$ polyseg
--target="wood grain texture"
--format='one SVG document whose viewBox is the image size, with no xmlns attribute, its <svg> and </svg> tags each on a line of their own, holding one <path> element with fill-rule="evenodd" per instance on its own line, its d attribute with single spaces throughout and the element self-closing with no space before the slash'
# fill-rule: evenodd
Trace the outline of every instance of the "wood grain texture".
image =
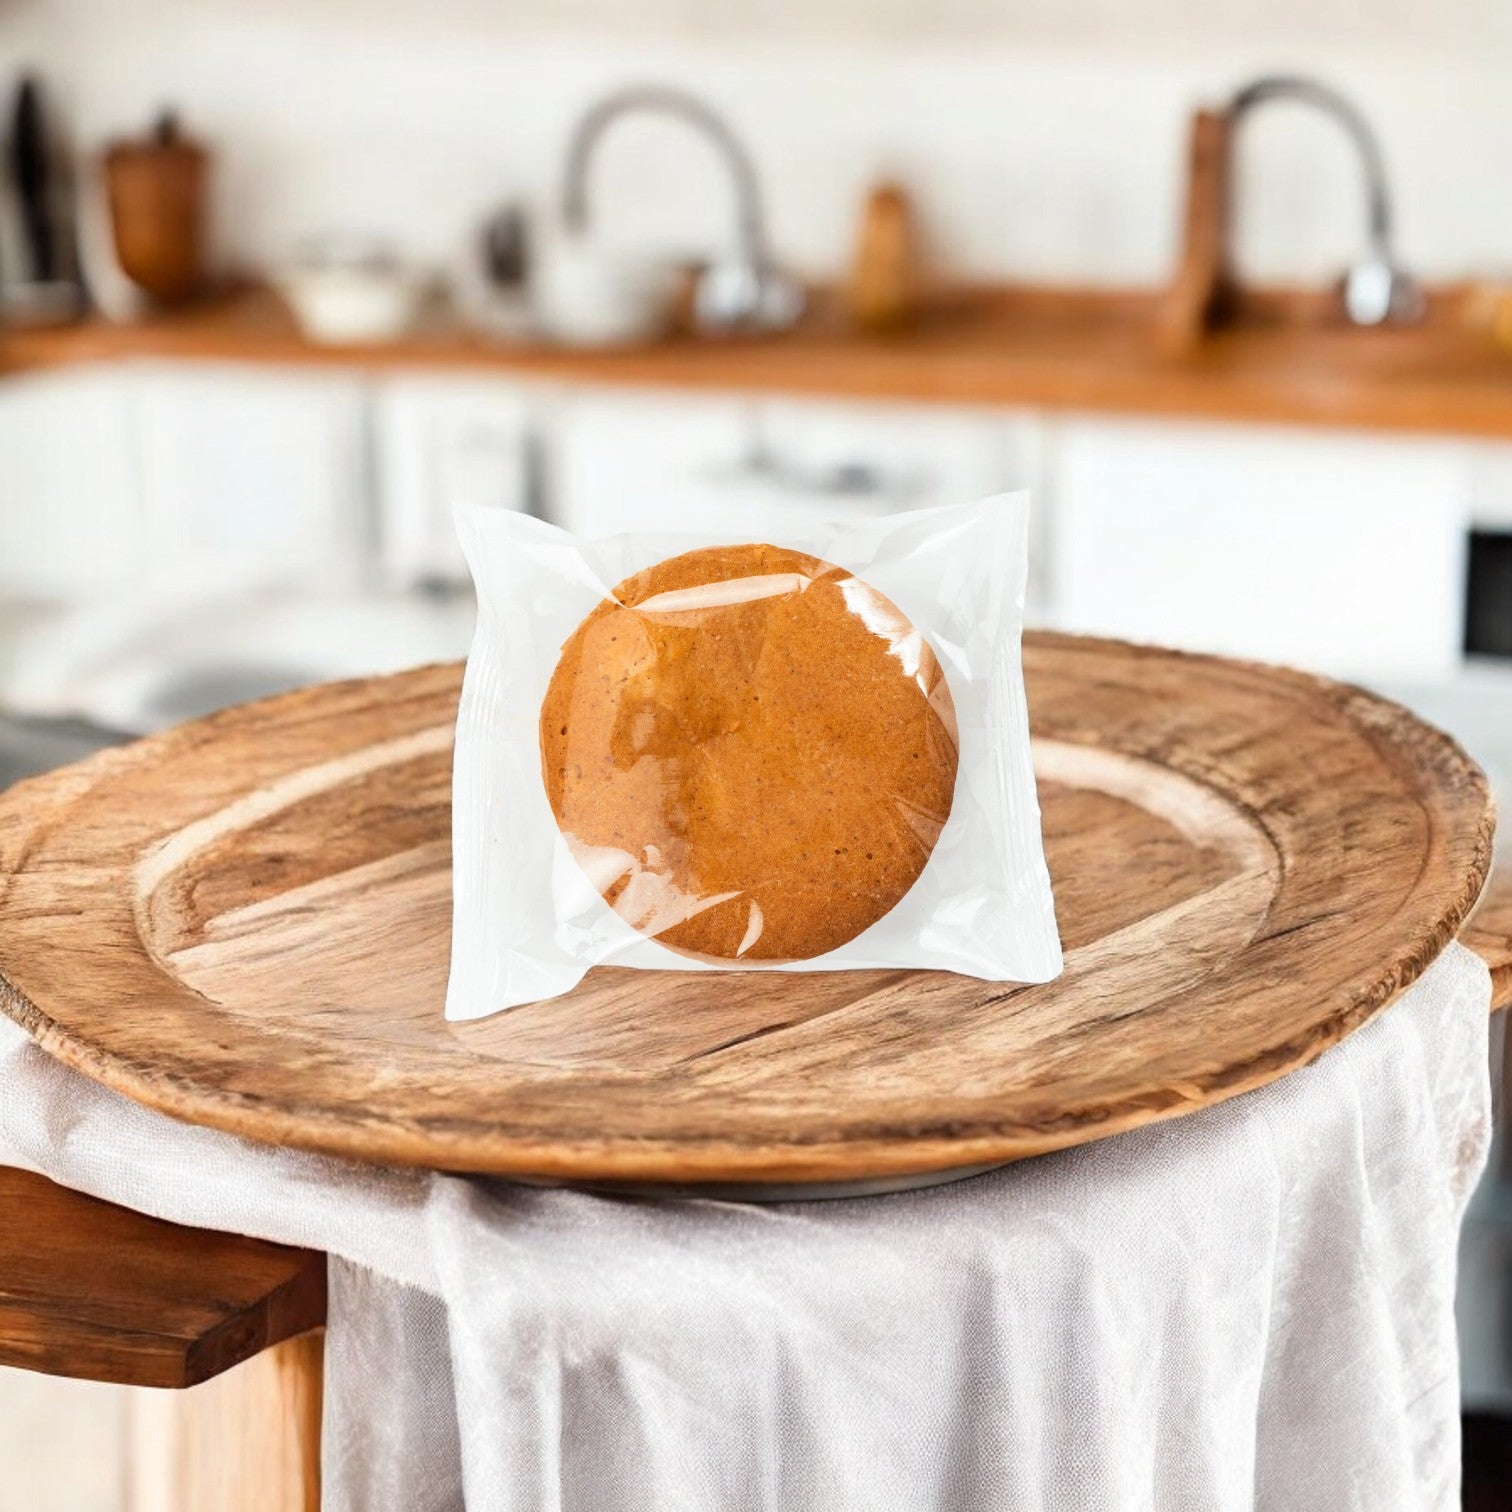
<svg viewBox="0 0 1512 1512">
<path fill-rule="evenodd" d="M 36 1174 L 0 1167 L 0 1363 L 60 1375 L 143 1386 L 184 1387 L 210 1379 L 276 1343 L 324 1323 L 326 1301 L 325 1256 L 230 1235 L 172 1225 L 60 1187 Z"/>
<path fill-rule="evenodd" d="M 449 933 L 446 780 L 459 677 L 456 667 L 313 689 L 223 713 L 13 789 L 0 800 L 0 969 L 4 1009 L 67 1063 L 165 1112 L 259 1138 L 366 1159 L 547 1179 L 692 1183 L 847 1181 L 933 1172 L 1030 1156 L 1206 1106 L 1303 1065 L 1392 1001 L 1460 930 L 1490 867 L 1492 810 L 1483 775 L 1448 738 L 1379 698 L 1300 673 L 1073 637 L 1035 635 L 1025 650 L 1048 854 L 1068 961 L 1059 981 L 1030 989 L 926 972 L 693 974 L 595 970 L 573 994 L 464 1026 L 441 1019 Z"/>
<path fill-rule="evenodd" d="M 1375 428 L 1459 435 L 1512 437 L 1512 362 L 1489 333 L 1466 323 L 1464 289 L 1435 290 L 1422 325 L 1361 330 L 1341 324 L 1336 292 L 1242 290 L 1242 316 L 1184 352 L 1172 353 L 1162 338 L 1166 293 L 991 286 L 938 294 L 906 333 L 871 337 L 854 330 L 836 299 L 816 291 L 812 316 L 799 331 L 777 337 L 712 341 L 687 338 L 609 351 L 507 346 L 446 326 L 374 346 L 319 346 L 304 340 L 275 296 L 255 288 L 222 302 L 125 326 L 96 321 L 50 330 L 0 330 L 0 374 L 141 358 L 388 370 L 477 371 L 530 379 L 968 404 L 1001 404 L 1137 415 Z"/>
<path fill-rule="evenodd" d="M 1200 110 L 1193 115 L 1189 139 L 1187 181 L 1180 261 L 1161 309 L 1159 329 L 1163 346 L 1173 355 L 1190 355 L 1198 348 L 1219 316 L 1228 274 L 1227 248 L 1230 208 L 1232 118 L 1227 112 Z"/>
<path fill-rule="evenodd" d="M 126 1512 L 319 1512 L 321 1489 L 320 1445 L 323 1392 L 324 1331 L 317 1330 L 283 1341 L 218 1378 L 181 1393 L 136 1393 L 129 1400 L 127 1423 Z"/>
<path fill-rule="evenodd" d="M 1461 936 L 1462 941 L 1486 962 L 1492 974 L 1493 1008 L 1499 1010 L 1512 1007 L 1512 857 L 1504 854 Z"/>
</svg>

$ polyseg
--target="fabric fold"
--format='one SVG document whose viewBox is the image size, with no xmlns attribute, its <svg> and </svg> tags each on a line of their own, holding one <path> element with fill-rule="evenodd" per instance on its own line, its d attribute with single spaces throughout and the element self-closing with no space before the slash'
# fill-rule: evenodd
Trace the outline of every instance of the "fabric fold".
<svg viewBox="0 0 1512 1512">
<path fill-rule="evenodd" d="M 940 1188 L 884 1198 L 765 1206 L 610 1198 L 358 1165 L 259 1145 L 156 1115 L 66 1069 L 0 1022 L 0 1159 L 32 1165 L 64 1184 L 164 1218 L 323 1249 L 332 1257 L 324 1454 L 330 1512 L 673 1512 L 999 1512 L 1381 1512 L 1453 1512 L 1460 1487 L 1453 1274 L 1459 1222 L 1489 1142 L 1486 969 L 1454 945 L 1396 1005 L 1308 1068 L 1205 1112 Z"/>
</svg>

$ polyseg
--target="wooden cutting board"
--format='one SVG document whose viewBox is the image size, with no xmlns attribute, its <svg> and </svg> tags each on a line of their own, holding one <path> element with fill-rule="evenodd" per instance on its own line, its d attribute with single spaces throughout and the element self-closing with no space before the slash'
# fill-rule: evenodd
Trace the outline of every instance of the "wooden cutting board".
<svg viewBox="0 0 1512 1512">
<path fill-rule="evenodd" d="M 1091 640 L 1038 634 L 1025 649 L 1046 840 L 1068 965 L 1059 981 L 1030 989 L 932 973 L 660 973 L 600 968 L 570 995 L 465 1025 L 441 1017 L 449 938 L 449 761 L 460 670 L 448 667 L 313 689 L 228 711 L 11 789 L 0 801 L 0 1006 L 67 1064 L 166 1113 L 260 1139 L 365 1159 L 552 1181 L 726 1187 L 757 1194 L 831 1182 L 855 1190 L 1018 1159 L 1205 1107 L 1303 1065 L 1389 1003 L 1456 934 L 1487 878 L 1493 815 L 1483 775 L 1447 737 L 1368 694 L 1292 672 Z"/>
</svg>

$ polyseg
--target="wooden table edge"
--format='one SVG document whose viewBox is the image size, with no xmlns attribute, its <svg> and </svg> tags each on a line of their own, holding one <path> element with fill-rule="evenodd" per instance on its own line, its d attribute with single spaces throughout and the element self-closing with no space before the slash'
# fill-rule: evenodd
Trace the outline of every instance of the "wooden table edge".
<svg viewBox="0 0 1512 1512">
<path fill-rule="evenodd" d="M 325 1323 L 327 1307 L 326 1256 L 321 1252 L 170 1222 L 73 1190 L 32 1171 L 0 1165 L 0 1197 L 10 1219 L 0 1237 L 0 1365 L 117 1384 L 173 1389 L 194 1387 Z"/>
<path fill-rule="evenodd" d="M 1512 859 L 1500 859 L 1460 935 L 1460 941 L 1484 962 L 1492 975 L 1492 1013 L 1512 1007 Z"/>
</svg>

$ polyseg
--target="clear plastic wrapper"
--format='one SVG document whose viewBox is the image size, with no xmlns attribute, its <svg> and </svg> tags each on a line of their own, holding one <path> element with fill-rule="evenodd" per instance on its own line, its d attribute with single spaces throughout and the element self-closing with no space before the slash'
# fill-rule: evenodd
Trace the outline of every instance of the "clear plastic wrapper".
<svg viewBox="0 0 1512 1512">
<path fill-rule="evenodd" d="M 751 538 L 639 532 L 586 540 L 521 514 L 479 506 L 459 506 L 457 524 L 478 592 L 479 618 L 459 710 L 454 777 L 454 931 L 446 1016 L 465 1020 L 568 991 L 595 964 L 677 970 L 931 968 L 1013 983 L 1051 980 L 1062 968 L 1031 761 L 1020 655 L 1027 544 L 1028 495 L 1012 493 L 968 505 L 789 528 Z"/>
</svg>

